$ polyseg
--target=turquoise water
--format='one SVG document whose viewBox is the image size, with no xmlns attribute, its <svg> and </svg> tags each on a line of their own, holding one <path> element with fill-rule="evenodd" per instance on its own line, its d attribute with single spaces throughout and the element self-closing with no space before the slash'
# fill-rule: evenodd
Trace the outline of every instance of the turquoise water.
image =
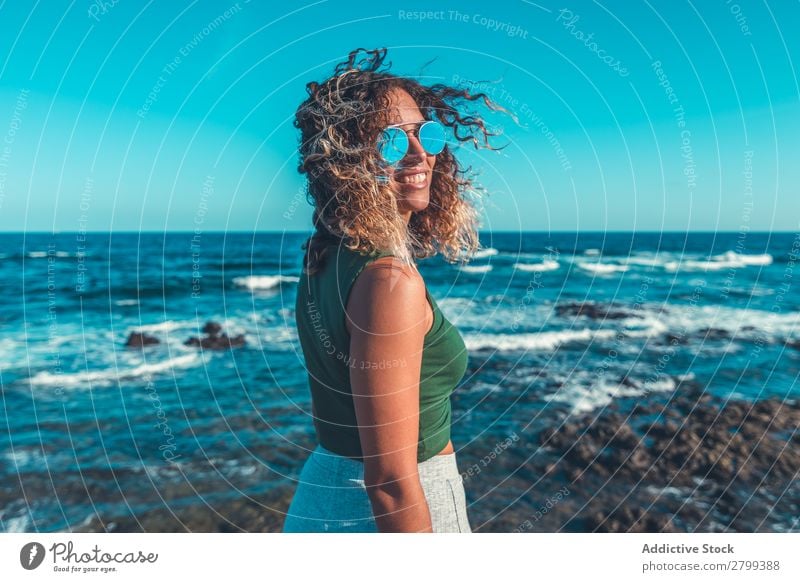
<svg viewBox="0 0 800 582">
<path fill-rule="evenodd" d="M 310 403 L 293 311 L 303 233 L 206 233 L 193 240 L 192 233 L 30 234 L 0 234 L 0 382 L 3 404 L 0 414 L 0 529 L 7 531 L 56 531 L 78 526 L 92 517 L 136 516 L 151 509 L 213 503 L 291 484 L 313 439 Z M 800 235 L 792 233 L 499 233 L 481 236 L 484 248 L 468 266 L 452 266 L 437 258 L 421 261 L 420 270 L 443 312 L 461 330 L 470 353 L 470 366 L 453 399 L 453 441 L 459 449 L 482 446 L 566 416 L 594 412 L 610 403 L 668 393 L 688 379 L 725 398 L 752 401 L 768 397 L 797 400 L 800 369 L 800 269 Z M 229 335 L 245 334 L 246 347 L 211 352 L 184 345 L 209 320 L 218 321 Z M 159 343 L 144 350 L 125 348 L 125 340 L 136 330 L 157 337 Z"/>
</svg>

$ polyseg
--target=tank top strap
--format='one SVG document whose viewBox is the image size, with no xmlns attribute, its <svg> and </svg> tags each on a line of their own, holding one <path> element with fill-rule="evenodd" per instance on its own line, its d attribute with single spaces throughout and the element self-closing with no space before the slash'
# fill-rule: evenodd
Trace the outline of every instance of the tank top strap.
<svg viewBox="0 0 800 582">
<path fill-rule="evenodd" d="M 361 253 L 350 249 L 341 244 L 333 244 L 328 248 L 326 260 L 330 263 L 330 270 L 328 271 L 323 291 L 339 298 L 343 310 L 346 306 L 350 291 L 358 276 L 368 264 L 380 258 L 394 255 L 388 251 L 374 251 L 370 253 Z"/>
<path fill-rule="evenodd" d="M 395 256 L 391 251 L 375 251 L 369 254 L 357 253 L 343 247 L 345 252 L 342 253 L 344 260 L 338 262 L 340 266 L 337 271 L 337 277 L 339 281 L 339 292 L 342 299 L 342 305 L 346 306 L 349 292 L 358 276 L 370 263 L 382 257 Z M 431 308 L 433 317 L 431 327 L 424 337 L 427 344 L 437 337 L 441 330 L 444 318 L 436 301 L 426 285 L 425 290 L 426 298 Z M 352 255 L 348 261 L 347 257 L 348 254 Z"/>
</svg>

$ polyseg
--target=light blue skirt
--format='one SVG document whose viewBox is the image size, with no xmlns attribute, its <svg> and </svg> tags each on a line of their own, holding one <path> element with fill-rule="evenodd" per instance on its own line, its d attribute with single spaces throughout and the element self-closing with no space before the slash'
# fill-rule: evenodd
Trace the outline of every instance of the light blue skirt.
<svg viewBox="0 0 800 582">
<path fill-rule="evenodd" d="M 334 453 L 318 445 L 304 465 L 298 480 L 298 485 L 287 513 L 283 528 L 284 532 L 378 532 L 364 483 L 364 463 Z M 455 453 L 433 457 L 418 464 L 420 481 L 428 504 L 434 533 L 471 533 L 467 515 L 466 501 L 462 478 L 457 468 Z"/>
</svg>

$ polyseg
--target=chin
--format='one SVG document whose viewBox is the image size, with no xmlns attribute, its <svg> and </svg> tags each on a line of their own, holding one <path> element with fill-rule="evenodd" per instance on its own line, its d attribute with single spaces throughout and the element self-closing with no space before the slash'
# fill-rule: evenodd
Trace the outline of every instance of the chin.
<svg viewBox="0 0 800 582">
<path fill-rule="evenodd" d="M 401 192 L 398 206 L 401 211 L 419 212 L 424 210 L 429 206 L 430 200 L 429 192 L 425 191 L 419 191 L 415 192 Z"/>
</svg>

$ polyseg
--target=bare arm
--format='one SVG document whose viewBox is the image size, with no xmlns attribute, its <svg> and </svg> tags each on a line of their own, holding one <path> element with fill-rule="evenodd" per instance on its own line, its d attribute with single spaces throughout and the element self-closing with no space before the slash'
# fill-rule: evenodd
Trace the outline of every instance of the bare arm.
<svg viewBox="0 0 800 582">
<path fill-rule="evenodd" d="M 417 453 L 419 422 L 419 386 L 423 341 L 430 324 L 426 310 L 425 285 L 418 273 L 390 256 L 376 260 L 363 271 L 354 284 L 347 306 L 347 326 L 350 333 L 351 384 L 365 467 L 365 482 L 378 528 L 381 532 L 432 532 L 430 514 L 418 474 Z"/>
</svg>

